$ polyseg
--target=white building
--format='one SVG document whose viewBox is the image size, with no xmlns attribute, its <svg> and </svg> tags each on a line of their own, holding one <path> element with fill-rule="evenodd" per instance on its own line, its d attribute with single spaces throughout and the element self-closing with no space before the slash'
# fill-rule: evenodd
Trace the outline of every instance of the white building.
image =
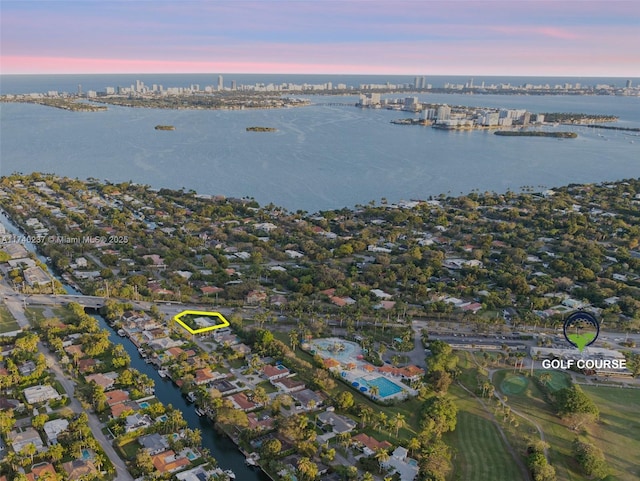
<svg viewBox="0 0 640 481">
<path fill-rule="evenodd" d="M 43 428 L 48 439 L 50 444 L 57 444 L 57 439 L 60 434 L 68 429 L 69 421 L 65 419 L 55 419 L 45 423 Z"/>
<path fill-rule="evenodd" d="M 32 404 L 49 401 L 50 400 L 56 400 L 61 399 L 61 395 L 50 385 L 40 385 L 27 388 L 23 391 L 25 398 L 28 404 Z"/>
<path fill-rule="evenodd" d="M 437 113 L 437 121 L 440 122 L 446 121 L 451 119 L 451 109 L 448 105 L 444 104 L 439 107 Z"/>
</svg>

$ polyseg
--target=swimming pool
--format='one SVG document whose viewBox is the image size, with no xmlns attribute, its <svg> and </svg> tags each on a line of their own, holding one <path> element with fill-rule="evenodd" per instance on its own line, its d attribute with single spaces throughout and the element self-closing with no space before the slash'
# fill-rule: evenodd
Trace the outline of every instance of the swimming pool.
<svg viewBox="0 0 640 481">
<path fill-rule="evenodd" d="M 378 397 L 385 398 L 393 395 L 403 391 L 403 389 L 395 383 L 380 375 L 379 377 L 371 379 L 367 379 L 363 377 L 356 379 L 356 382 L 363 386 L 367 387 L 370 392 L 372 386 L 376 386 L 378 389 Z"/>
<path fill-rule="evenodd" d="M 360 353 L 360 347 L 355 343 L 336 338 L 327 338 L 323 339 L 316 339 L 310 342 L 312 349 L 315 349 L 320 356 L 324 358 L 333 358 L 342 362 L 348 362 L 355 361 L 356 355 Z"/>
<path fill-rule="evenodd" d="M 150 406 L 149 402 L 144 401 L 139 403 L 140 408 L 145 409 L 150 407 Z"/>
<path fill-rule="evenodd" d="M 93 457 L 91 453 L 88 449 L 82 449 L 81 454 L 82 456 L 82 460 L 86 461 L 92 459 Z"/>
<path fill-rule="evenodd" d="M 189 451 L 186 453 L 186 457 L 191 461 L 192 461 L 198 458 L 198 457 L 193 451 Z"/>
</svg>

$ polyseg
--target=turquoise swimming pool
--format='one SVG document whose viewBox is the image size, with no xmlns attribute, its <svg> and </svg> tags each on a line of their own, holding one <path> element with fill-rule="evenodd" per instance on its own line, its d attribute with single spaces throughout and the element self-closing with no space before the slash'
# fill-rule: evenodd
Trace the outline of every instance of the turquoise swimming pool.
<svg viewBox="0 0 640 481">
<path fill-rule="evenodd" d="M 379 392 L 377 397 L 383 398 L 388 397 L 403 391 L 403 389 L 395 383 L 380 375 L 379 377 L 368 380 L 362 377 L 357 379 L 356 378 L 356 382 L 365 387 L 370 391 L 372 386 L 376 386 Z"/>
</svg>

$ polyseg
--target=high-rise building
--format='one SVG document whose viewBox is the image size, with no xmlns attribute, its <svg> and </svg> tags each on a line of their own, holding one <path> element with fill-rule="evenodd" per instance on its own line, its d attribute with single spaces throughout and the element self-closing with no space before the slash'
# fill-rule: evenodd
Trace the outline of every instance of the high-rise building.
<svg viewBox="0 0 640 481">
<path fill-rule="evenodd" d="M 78 84 L 78 88 L 77 93 L 78 96 L 82 96 L 82 88 L 81 84 Z"/>
<path fill-rule="evenodd" d="M 237 89 L 237 85 L 235 80 L 233 80 L 231 84 L 231 90 L 235 91 Z"/>
<path fill-rule="evenodd" d="M 439 107 L 437 113 L 437 121 L 439 122 L 446 121 L 451 119 L 451 109 L 448 105 L 444 104 Z"/>
<path fill-rule="evenodd" d="M 219 75 L 218 78 L 218 89 L 219 91 L 223 90 L 224 86 L 223 80 L 223 76 L 221 75 Z"/>
<path fill-rule="evenodd" d="M 630 79 L 629 78 L 626 82 L 626 88 L 632 88 L 632 80 Z"/>
</svg>

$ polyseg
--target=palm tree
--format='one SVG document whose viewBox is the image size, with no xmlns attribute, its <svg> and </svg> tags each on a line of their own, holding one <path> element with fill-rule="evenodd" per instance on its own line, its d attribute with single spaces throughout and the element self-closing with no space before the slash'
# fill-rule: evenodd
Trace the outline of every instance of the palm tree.
<svg viewBox="0 0 640 481">
<path fill-rule="evenodd" d="M 544 372 L 546 373 L 541 374 L 540 377 L 540 382 L 546 385 L 551 381 L 552 377 L 550 373 Z"/>
<path fill-rule="evenodd" d="M 50 446 L 48 450 L 48 453 L 49 457 L 53 463 L 60 461 L 63 458 L 64 454 L 64 449 L 62 445 L 60 444 L 55 444 L 51 446 Z"/>
<path fill-rule="evenodd" d="M 370 391 L 371 397 L 375 399 L 379 394 L 379 387 L 375 385 L 373 385 L 370 387 Z"/>
<path fill-rule="evenodd" d="M 351 440 L 352 436 L 349 432 L 345 432 L 343 433 L 339 433 L 337 436 L 337 440 L 345 449 L 351 444 Z"/>
<path fill-rule="evenodd" d="M 396 437 L 398 437 L 399 429 L 403 428 L 406 424 L 405 416 L 404 415 L 400 413 L 396 413 L 394 417 L 393 417 L 391 421 L 391 425 L 396 428 Z"/>
<path fill-rule="evenodd" d="M 32 443 L 28 443 L 23 449 L 22 452 L 26 455 L 30 456 L 31 460 L 31 463 L 33 463 L 33 458 L 37 451 L 36 445 Z"/>
<path fill-rule="evenodd" d="M 366 427 L 368 423 L 372 421 L 374 414 L 375 414 L 373 410 L 367 406 L 363 406 L 360 410 L 360 415 L 362 426 L 364 429 Z"/>
<path fill-rule="evenodd" d="M 98 453 L 97 453 L 93 459 L 93 463 L 98 471 L 99 472 L 101 472 L 101 468 L 104 466 L 105 460 L 104 456 L 102 454 Z"/>
<path fill-rule="evenodd" d="M 379 427 L 386 428 L 388 420 L 388 419 L 387 415 L 383 412 L 380 412 L 377 417 L 377 424 Z"/>
<path fill-rule="evenodd" d="M 417 450 L 420 449 L 421 445 L 420 441 L 417 437 L 412 437 L 409 441 L 407 446 L 412 455 L 414 455 Z"/>
<path fill-rule="evenodd" d="M 299 339 L 297 330 L 293 329 L 289 332 L 289 337 L 290 341 L 291 349 L 295 352 L 297 346 L 299 345 L 300 341 Z"/>
<path fill-rule="evenodd" d="M 380 470 L 380 473 L 382 473 L 383 465 L 390 459 L 390 455 L 389 454 L 386 450 L 379 448 L 378 448 L 375 453 L 374 457 L 378 461 Z"/>
</svg>

